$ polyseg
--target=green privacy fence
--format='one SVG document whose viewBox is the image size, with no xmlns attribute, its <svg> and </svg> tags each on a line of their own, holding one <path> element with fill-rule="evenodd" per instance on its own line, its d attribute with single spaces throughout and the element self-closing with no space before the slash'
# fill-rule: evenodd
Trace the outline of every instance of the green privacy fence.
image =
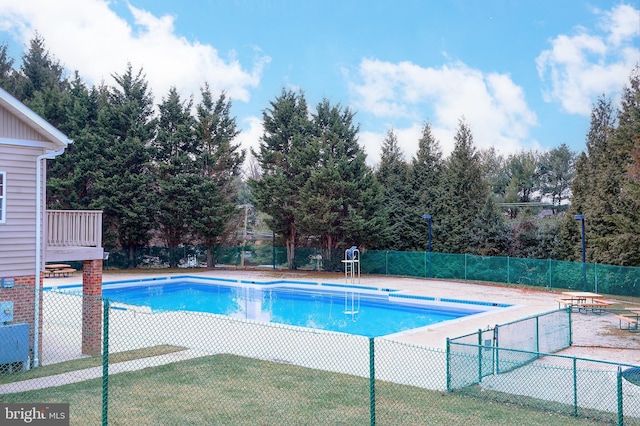
<svg viewBox="0 0 640 426">
<path fill-rule="evenodd" d="M 492 282 L 569 289 L 593 291 L 599 293 L 640 297 L 640 268 L 587 263 L 559 261 L 550 259 L 535 259 L 459 254 L 369 250 L 361 252 L 361 272 L 365 274 Z M 126 268 L 133 267 L 158 269 L 172 266 L 186 268 L 206 267 L 208 251 L 217 266 L 252 267 L 263 267 L 279 269 L 287 269 L 286 248 L 261 245 L 255 245 L 244 250 L 244 259 L 242 247 L 214 247 L 188 246 L 172 248 L 154 247 L 126 251 L 113 249 L 106 249 L 111 254 L 105 263 L 106 267 Z M 293 268 L 300 270 L 343 271 L 344 250 L 324 250 L 313 248 L 296 248 Z M 586 285 L 584 279 L 586 269 Z"/>
<path fill-rule="evenodd" d="M 175 311 L 154 311 L 143 306 L 124 305 L 104 299 L 54 291 L 43 292 L 41 366 L 25 371 L 18 365 L 3 366 L 0 376 L 0 403 L 69 403 L 71 424 L 288 424 L 413 425 L 436 424 L 581 424 L 584 419 L 629 425 L 640 424 L 640 388 L 632 366 L 551 355 L 506 347 L 484 347 L 484 341 L 492 339 L 493 334 L 479 334 L 482 344 L 457 342 L 457 349 L 442 350 L 399 341 L 389 337 L 372 338 L 195 312 Z M 87 340 L 83 306 L 91 305 L 100 301 L 100 351 L 92 355 L 82 354 Z M 478 355 L 493 351 L 506 364 L 478 379 Z M 451 387 L 451 377 L 476 376 L 474 381 Z M 528 321 L 500 326 L 516 330 L 531 328 Z M 506 363 L 525 358 L 528 362 L 509 367 Z M 522 339 L 514 339 L 508 344 L 523 345 Z"/>
</svg>

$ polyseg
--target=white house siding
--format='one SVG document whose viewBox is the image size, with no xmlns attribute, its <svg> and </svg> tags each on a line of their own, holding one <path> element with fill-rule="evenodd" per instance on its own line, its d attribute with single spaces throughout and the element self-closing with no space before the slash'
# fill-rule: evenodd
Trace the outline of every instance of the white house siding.
<svg viewBox="0 0 640 426">
<path fill-rule="evenodd" d="M 3 144 L 0 140 L 0 170 L 6 172 L 6 222 L 0 225 L 0 276 L 11 277 L 34 275 L 35 268 L 36 208 L 36 158 L 43 153 L 45 149 Z M 42 212 L 44 212 L 44 190 L 42 193 Z M 45 177 L 43 172 L 43 182 Z"/>
<path fill-rule="evenodd" d="M 0 137 L 20 140 L 39 141 L 46 141 L 46 139 L 23 121 L 19 120 L 16 116 L 12 114 L 6 109 L 0 106 Z"/>
</svg>

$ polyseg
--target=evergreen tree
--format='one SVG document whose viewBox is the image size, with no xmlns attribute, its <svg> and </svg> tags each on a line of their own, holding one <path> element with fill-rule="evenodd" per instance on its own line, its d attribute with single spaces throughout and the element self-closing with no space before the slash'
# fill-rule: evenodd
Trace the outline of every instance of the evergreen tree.
<svg viewBox="0 0 640 426">
<path fill-rule="evenodd" d="M 527 203 L 538 200 L 534 195 L 540 187 L 540 174 L 538 164 L 538 155 L 532 151 L 524 151 L 509 156 L 506 162 L 506 170 L 509 181 L 506 191 L 505 201 L 509 203 Z M 516 207 L 510 209 L 511 218 L 516 218 L 520 210 Z"/>
<path fill-rule="evenodd" d="M 64 76 L 64 69 L 57 59 L 54 58 L 46 48 L 44 40 L 40 35 L 36 34 L 35 38 L 30 41 L 30 48 L 22 57 L 22 63 L 20 68 L 20 72 L 15 82 L 15 91 L 16 97 L 24 103 L 30 106 L 37 92 L 44 92 L 48 90 L 65 91 L 67 82 Z"/>
<path fill-rule="evenodd" d="M 587 260 L 605 263 L 610 261 L 607 255 L 607 236 L 616 233 L 616 223 L 612 220 L 620 190 L 620 177 L 622 173 L 618 164 L 615 163 L 612 146 L 615 129 L 615 118 L 613 109 L 610 101 L 601 96 L 592 110 L 590 128 L 587 135 L 586 150 L 579 158 L 576 164 L 576 173 L 572 186 L 572 201 L 562 225 L 562 252 L 566 259 L 578 261 L 581 257 L 581 235 L 579 226 L 573 218 L 577 214 L 584 214 L 585 220 L 587 251 Z"/>
<path fill-rule="evenodd" d="M 320 237 L 324 247 L 330 251 L 341 245 L 371 247 L 377 244 L 383 231 L 382 190 L 365 161 L 366 157 L 357 142 L 358 127 L 353 124 L 353 113 L 348 109 L 330 105 L 329 100 L 323 100 L 317 107 L 313 120 L 314 143 L 309 145 L 309 149 L 301 151 L 305 164 L 311 164 L 309 177 L 300 190 L 295 216 L 301 230 L 307 234 Z"/>
<path fill-rule="evenodd" d="M 442 232 L 439 238 L 442 242 L 442 247 L 445 252 L 462 253 L 471 251 L 470 240 L 470 234 L 475 231 L 472 226 L 473 222 L 479 215 L 485 205 L 489 193 L 488 186 L 483 176 L 482 167 L 476 152 L 471 131 L 464 120 L 460 120 L 459 127 L 455 136 L 455 147 L 450 157 L 446 163 L 445 178 L 445 188 L 446 188 L 442 218 L 439 222 L 442 224 Z"/>
<path fill-rule="evenodd" d="M 570 194 L 570 186 L 575 174 L 576 153 L 572 152 L 566 144 L 561 144 L 561 146 L 545 153 L 539 158 L 540 166 L 540 191 L 542 195 L 551 198 L 551 203 L 555 206 L 560 206 L 563 200 L 568 199 Z"/>
<path fill-rule="evenodd" d="M 124 74 L 113 76 L 117 84 L 107 94 L 106 102 L 98 112 L 98 129 L 101 140 L 101 158 L 96 160 L 100 175 L 96 183 L 96 206 L 100 206 L 104 211 L 103 219 L 107 244 L 116 243 L 128 250 L 130 266 L 134 261 L 135 249 L 144 246 L 148 243 L 158 210 L 155 193 L 151 191 L 153 180 L 148 146 L 155 137 L 156 121 L 153 117 L 153 99 L 141 70 L 135 75 L 130 64 Z"/>
<path fill-rule="evenodd" d="M 618 163 L 620 175 L 620 189 L 617 210 L 613 215 L 612 221 L 617 225 L 615 233 L 611 237 L 609 257 L 612 263 L 620 265 L 640 266 L 640 186 L 638 162 L 640 151 L 640 66 L 636 66 L 631 74 L 629 83 L 623 90 L 621 105 L 618 111 L 618 126 L 615 132 L 613 144 L 614 148 L 614 162 Z"/>
<path fill-rule="evenodd" d="M 507 190 L 510 181 L 510 177 L 508 172 L 506 159 L 496 151 L 495 147 L 490 147 L 490 148 L 480 151 L 478 155 L 482 165 L 483 170 L 483 174 L 486 180 L 495 201 L 501 203 L 506 202 Z"/>
<path fill-rule="evenodd" d="M 188 219 L 191 214 L 191 194 L 187 185 L 192 182 L 190 178 L 194 168 L 192 157 L 195 151 L 195 136 L 194 129 L 195 121 L 191 114 L 192 104 L 191 100 L 183 102 L 175 87 L 171 87 L 167 96 L 158 106 L 159 113 L 157 135 L 150 145 L 150 153 L 156 180 L 155 191 L 157 191 L 159 209 L 156 218 L 159 229 L 160 236 L 168 247 L 176 247 L 187 242 L 189 234 Z M 177 259 L 171 259 L 172 266 L 176 266 Z"/>
<path fill-rule="evenodd" d="M 411 249 L 428 250 L 428 222 L 421 218 L 426 214 L 432 215 L 432 246 L 434 251 L 441 251 L 443 242 L 439 236 L 441 228 L 440 224 L 444 213 L 444 195 L 446 191 L 444 187 L 444 163 L 439 142 L 432 135 L 430 123 L 424 123 L 422 135 L 418 143 L 418 151 L 412 159 L 408 173 L 409 190 L 407 195 L 409 207 L 409 211 L 407 220 L 408 226 L 411 230 L 405 237 L 411 241 L 410 245 Z"/>
<path fill-rule="evenodd" d="M 106 102 L 104 95 L 100 95 L 100 91 L 106 92 L 106 88 L 98 88 L 88 89 L 77 73 L 71 83 L 69 95 L 63 105 L 65 112 L 66 120 L 59 128 L 72 139 L 73 143 L 66 148 L 64 153 L 53 161 L 47 163 L 47 202 L 49 208 L 66 209 L 89 209 L 95 202 L 95 186 L 101 175 L 104 166 L 102 160 L 102 149 L 106 142 L 99 136 L 100 132 L 97 127 L 97 117 L 100 106 Z"/>
<path fill-rule="evenodd" d="M 507 254 L 509 246 L 509 228 L 491 196 L 488 196 L 484 205 L 476 217 L 472 220 L 471 225 L 472 232 L 469 233 L 469 252 L 485 256 L 490 256 L 503 255 Z"/>
<path fill-rule="evenodd" d="M 310 152 L 304 148 L 313 143 L 307 105 L 304 95 L 283 89 L 281 95 L 269 104 L 272 106 L 263 112 L 263 123 L 264 131 L 258 151 L 251 151 L 263 171 L 260 179 L 250 179 L 249 183 L 253 192 L 258 210 L 270 215 L 267 222 L 271 230 L 282 238 L 286 246 L 288 267 L 293 270 L 295 250 L 298 239 L 298 228 L 295 217 L 299 201 L 298 191 L 303 187 L 310 175 L 311 167 L 316 165 L 318 158 L 303 159 L 303 154 Z"/>
<path fill-rule="evenodd" d="M 208 84 L 201 90 L 202 100 L 197 108 L 197 122 L 196 126 L 197 146 L 196 164 L 197 168 L 197 179 L 192 188 L 194 198 L 189 223 L 196 237 L 204 243 L 207 248 L 207 265 L 212 268 L 216 261 L 213 251 L 214 247 L 221 245 L 225 237 L 231 230 L 231 220 L 237 213 L 237 186 L 234 182 L 239 178 L 245 157 L 245 153 L 235 141 L 240 132 L 237 128 L 235 118 L 231 116 L 231 102 L 223 91 L 214 103 Z"/>
<path fill-rule="evenodd" d="M 403 159 L 403 154 L 398 144 L 397 137 L 393 131 L 389 130 L 383 142 L 380 162 L 375 174 L 378 181 L 382 185 L 384 196 L 384 203 L 388 224 L 385 230 L 386 237 L 385 248 L 392 250 L 407 250 L 416 249 L 415 243 L 417 239 L 409 222 L 411 213 L 410 208 L 408 174 L 408 165 Z"/>
<path fill-rule="evenodd" d="M 8 56 L 8 43 L 4 43 L 0 45 L 0 87 L 6 91 L 10 93 L 15 97 L 17 97 L 16 90 L 16 80 L 17 76 L 16 72 L 13 67 L 14 63 L 14 59 Z"/>
</svg>

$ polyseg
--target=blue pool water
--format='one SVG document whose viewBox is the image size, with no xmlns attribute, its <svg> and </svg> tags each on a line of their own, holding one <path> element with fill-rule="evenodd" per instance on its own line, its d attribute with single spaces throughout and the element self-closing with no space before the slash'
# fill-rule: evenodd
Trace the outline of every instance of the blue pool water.
<svg viewBox="0 0 640 426">
<path fill-rule="evenodd" d="M 396 296 L 393 291 L 379 291 L 332 284 L 300 283 L 289 281 L 262 283 L 241 283 L 219 279 L 195 279 L 182 277 L 178 279 L 152 280 L 103 284 L 103 296 L 111 301 L 129 305 L 147 306 L 153 311 L 177 310 L 212 313 L 253 320 L 341 332 L 372 337 L 382 336 L 475 314 L 497 308 L 492 304 L 461 301 L 457 303 L 446 303 L 425 297 Z"/>
</svg>

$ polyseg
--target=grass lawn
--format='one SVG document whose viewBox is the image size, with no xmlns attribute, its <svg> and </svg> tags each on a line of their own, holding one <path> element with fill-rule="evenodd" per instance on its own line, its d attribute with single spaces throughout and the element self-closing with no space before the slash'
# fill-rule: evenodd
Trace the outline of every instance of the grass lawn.
<svg viewBox="0 0 640 426">
<path fill-rule="evenodd" d="M 22 372 L 18 372 L 13 374 L 0 375 L 0 384 L 10 383 L 19 381 L 50 376 L 89 368 L 102 366 L 103 361 L 101 356 L 92 356 L 48 365 Z M 186 349 L 185 347 L 170 345 L 158 345 L 150 347 L 114 353 L 109 355 L 109 363 L 113 364 L 128 361 L 171 353 L 181 351 Z"/>
<path fill-rule="evenodd" d="M 109 424 L 197 425 L 208 424 L 231 425 L 237 424 L 258 425 L 306 424 L 323 425 L 368 425 L 370 420 L 369 379 L 230 355 L 215 355 L 109 376 Z M 376 382 L 376 418 L 378 424 L 391 425 L 566 425 L 600 424 L 591 420 L 562 416 L 553 411 L 536 411 L 519 406 L 502 404 L 459 394 L 430 391 L 414 387 L 381 382 Z M 102 390 L 101 378 L 79 383 L 35 391 L 0 396 L 0 402 L 70 402 L 71 425 L 99 424 L 101 420 Z"/>
</svg>

